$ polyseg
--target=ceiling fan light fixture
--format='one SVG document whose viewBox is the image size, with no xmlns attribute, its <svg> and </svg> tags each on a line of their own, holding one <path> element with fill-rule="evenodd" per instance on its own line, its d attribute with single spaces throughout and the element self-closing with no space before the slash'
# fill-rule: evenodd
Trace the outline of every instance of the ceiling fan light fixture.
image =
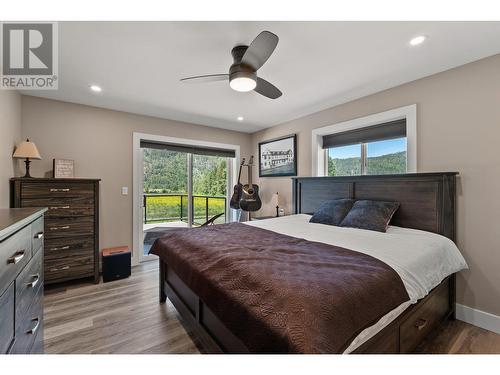
<svg viewBox="0 0 500 375">
<path fill-rule="evenodd" d="M 254 90 L 257 84 L 254 73 L 252 74 L 245 72 L 238 72 L 231 75 L 230 82 L 230 87 L 234 90 L 240 92 L 246 92 Z"/>
</svg>

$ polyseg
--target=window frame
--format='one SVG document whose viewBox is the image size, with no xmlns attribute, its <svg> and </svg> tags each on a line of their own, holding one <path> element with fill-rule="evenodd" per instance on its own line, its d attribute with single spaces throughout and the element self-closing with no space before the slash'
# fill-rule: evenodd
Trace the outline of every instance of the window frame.
<svg viewBox="0 0 500 375">
<path fill-rule="evenodd" d="M 406 119 L 407 161 L 406 173 L 417 173 L 417 104 L 410 105 L 346 121 L 337 123 L 312 130 L 312 176 L 328 176 L 328 151 L 322 147 L 322 136 L 332 134 L 383 124 L 383 123 L 401 119 Z"/>
</svg>

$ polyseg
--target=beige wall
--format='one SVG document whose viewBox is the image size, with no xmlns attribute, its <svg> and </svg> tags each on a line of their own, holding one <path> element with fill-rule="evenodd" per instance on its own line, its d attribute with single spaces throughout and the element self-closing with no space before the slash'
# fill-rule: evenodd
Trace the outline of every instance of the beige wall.
<svg viewBox="0 0 500 375">
<path fill-rule="evenodd" d="M 442 171 L 460 171 L 458 194 L 457 242 L 470 267 L 469 271 L 461 272 L 458 278 L 458 302 L 500 316 L 500 245 L 499 224 L 500 202 L 497 197 L 500 190 L 500 54 L 492 57 L 422 79 L 341 105 L 253 134 L 253 151 L 257 156 L 257 144 L 261 141 L 293 133 L 298 134 L 299 176 L 311 176 L 311 130 L 320 127 L 411 104 L 417 103 L 417 170 L 421 172 Z M 272 193 L 277 191 L 286 198 L 286 210 L 291 211 L 291 183 L 289 178 L 258 178 L 258 172 L 254 171 L 261 189 L 264 206 L 262 214 L 270 214 L 275 209 L 269 203 Z"/>
<path fill-rule="evenodd" d="M 9 207 L 9 179 L 18 173 L 17 163 L 11 158 L 16 145 L 21 141 L 21 95 L 14 91 L 0 90 L 0 208 L 5 208 Z"/>
<path fill-rule="evenodd" d="M 75 160 L 75 173 L 77 177 L 101 178 L 100 247 L 127 245 L 132 249 L 132 144 L 133 132 L 137 132 L 240 145 L 242 155 L 248 154 L 251 136 L 247 134 L 120 112 L 81 105 L 27 96 L 22 96 L 22 134 L 35 142 L 44 160 L 32 162 L 32 176 L 41 177 L 47 172 L 52 171 L 52 158 L 65 158 Z M 129 186 L 128 196 L 121 195 L 121 186 Z"/>
</svg>

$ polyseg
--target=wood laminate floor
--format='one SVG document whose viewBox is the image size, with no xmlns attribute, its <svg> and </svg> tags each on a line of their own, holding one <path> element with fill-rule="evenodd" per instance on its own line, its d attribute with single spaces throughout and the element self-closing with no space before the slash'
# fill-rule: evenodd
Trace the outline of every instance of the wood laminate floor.
<svg viewBox="0 0 500 375">
<path fill-rule="evenodd" d="M 158 302 L 158 264 L 155 260 L 133 268 L 131 277 L 127 279 L 95 285 L 90 283 L 73 284 L 47 288 L 45 292 L 44 313 L 45 353 L 52 354 L 61 353 L 118 353 L 125 354 L 148 353 L 200 353 L 199 346 L 181 324 L 176 310 L 169 301 L 161 306 Z M 421 344 L 417 349 L 417 353 L 500 353 L 500 335 L 476 327 L 460 321 L 452 321 L 442 327 L 434 337 Z"/>
</svg>

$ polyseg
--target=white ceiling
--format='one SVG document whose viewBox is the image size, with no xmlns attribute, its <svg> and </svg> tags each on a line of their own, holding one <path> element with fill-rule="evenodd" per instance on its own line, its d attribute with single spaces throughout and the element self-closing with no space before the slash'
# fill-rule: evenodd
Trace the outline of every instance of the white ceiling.
<svg viewBox="0 0 500 375">
<path fill-rule="evenodd" d="M 65 22 L 59 24 L 59 89 L 55 91 L 30 91 L 26 94 L 164 118 L 247 132 L 252 132 L 284 122 L 357 98 L 495 54 L 500 53 L 500 22 L 100 22 Z M 275 52 L 258 73 L 283 91 L 283 96 L 275 100 L 268 99 L 253 92 L 241 93 L 233 91 L 226 82 L 187 84 L 179 82 L 180 77 L 227 72 L 232 62 L 231 48 L 239 44 L 249 44 L 258 33 L 267 29 L 278 35 L 280 40 Z M 424 44 L 411 48 L 408 42 L 413 37 L 423 34 L 428 38 Z M 88 89 L 89 83 L 102 86 L 103 92 L 97 95 Z M 246 118 L 242 123 L 235 120 L 238 116 Z"/>
</svg>

